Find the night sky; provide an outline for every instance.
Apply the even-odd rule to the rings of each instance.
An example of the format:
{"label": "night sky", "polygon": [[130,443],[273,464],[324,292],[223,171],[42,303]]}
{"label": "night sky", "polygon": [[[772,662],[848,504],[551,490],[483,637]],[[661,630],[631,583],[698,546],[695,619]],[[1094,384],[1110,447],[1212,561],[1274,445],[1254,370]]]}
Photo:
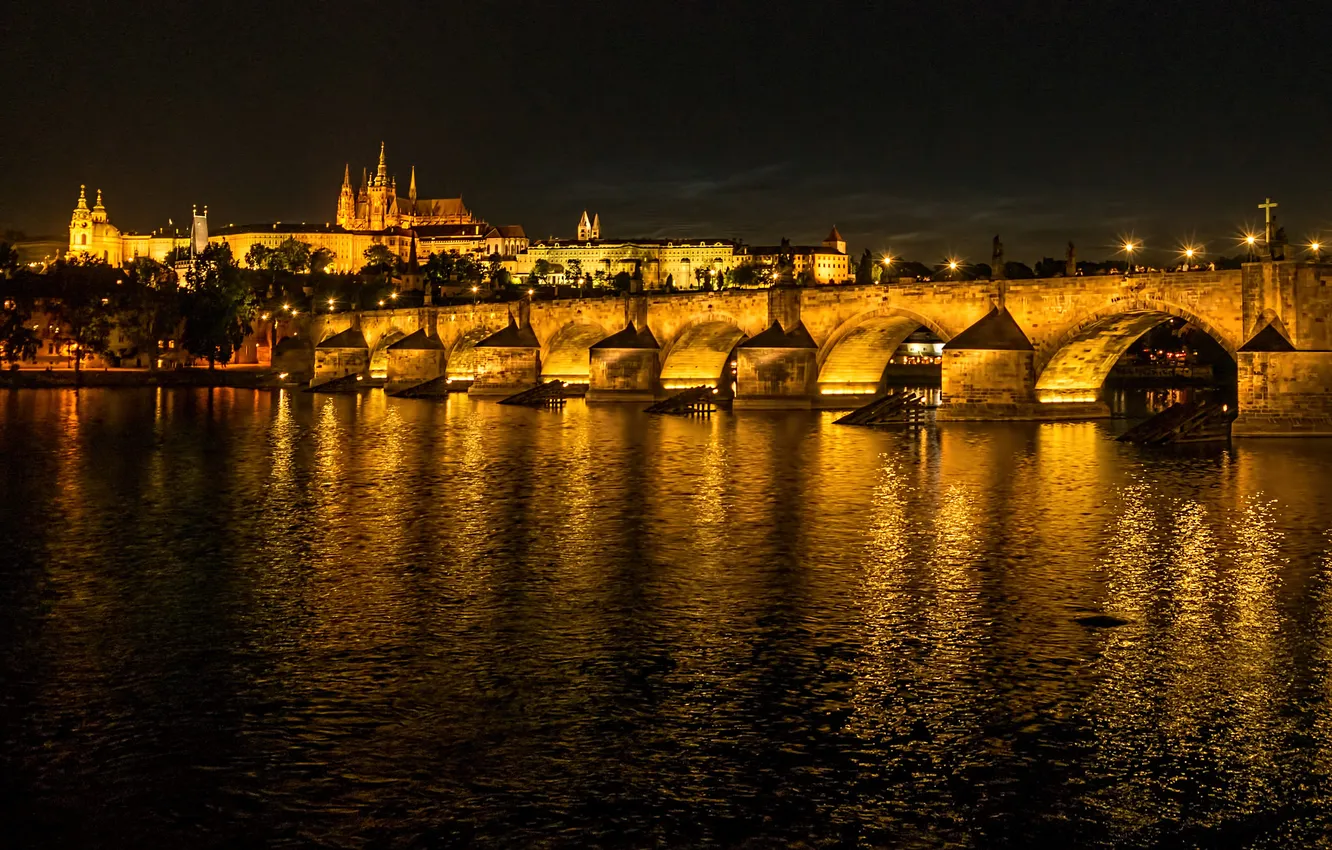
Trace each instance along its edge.
{"label": "night sky", "polygon": [[601,213],[604,236],[707,236],[818,242],[835,222],[857,253],[864,247],[930,262],[948,254],[988,262],[991,236],[1001,233],[1011,261],[1061,255],[1070,238],[1088,260],[1109,255],[1118,235],[1132,233],[1163,253],[1193,235],[1213,253],[1238,253],[1232,235],[1261,219],[1255,204],[1272,194],[1294,243],[1332,226],[1328,187],[1332,139],[1332,21],[1317,3],[921,2],[907,4],[647,3],[297,3],[27,3],[7,11],[0,64],[9,120],[0,145],[0,227],[63,235],[80,182],[103,189],[114,224],[145,231],[206,202],[213,222],[331,221],[344,165],[373,167],[381,138],[403,195],[414,163],[421,197],[462,195],[471,209],[493,224],[522,223],[530,237],[571,236],[582,208]]}

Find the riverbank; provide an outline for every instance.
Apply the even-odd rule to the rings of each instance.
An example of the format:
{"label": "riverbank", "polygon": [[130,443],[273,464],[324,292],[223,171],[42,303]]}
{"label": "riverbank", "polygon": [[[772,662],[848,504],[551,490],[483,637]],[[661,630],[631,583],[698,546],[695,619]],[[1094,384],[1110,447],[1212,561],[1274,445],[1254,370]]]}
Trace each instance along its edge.
{"label": "riverbank", "polygon": [[198,368],[159,370],[111,368],[103,369],[84,369],[76,373],[73,369],[25,369],[0,371],[0,388],[21,389],[88,387],[201,387],[270,388],[294,384],[265,367],[232,367],[212,369]]}

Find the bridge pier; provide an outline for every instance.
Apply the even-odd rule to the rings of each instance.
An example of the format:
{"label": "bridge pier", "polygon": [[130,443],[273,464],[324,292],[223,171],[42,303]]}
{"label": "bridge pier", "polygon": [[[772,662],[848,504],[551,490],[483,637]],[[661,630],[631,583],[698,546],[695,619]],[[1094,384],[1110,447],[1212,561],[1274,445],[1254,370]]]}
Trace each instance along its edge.
{"label": "bridge pier", "polygon": [[472,385],[468,391],[469,395],[508,395],[537,386],[540,378],[540,344],[528,321],[529,302],[523,301],[519,303],[520,321],[515,321],[511,313],[508,326],[476,344],[474,350],[476,357],[476,374]]}
{"label": "bridge pier", "polygon": [[1028,420],[1073,419],[1109,417],[1109,408],[1094,398],[1038,400],[1036,391],[1035,350],[1026,334],[1004,307],[996,307],[982,319],[944,345],[942,373],[942,405],[936,417],[940,420]]}
{"label": "bridge pier", "polygon": [[444,348],[438,337],[428,335],[424,329],[418,330],[387,346],[387,372],[385,390],[390,393],[442,377],[445,373],[446,361]]}
{"label": "bridge pier", "polygon": [[1283,436],[1332,436],[1332,350],[1297,350],[1289,338],[1284,324],[1279,318],[1271,317],[1263,322],[1263,327],[1236,353],[1238,414],[1232,425],[1232,437]]}
{"label": "bridge pier", "polygon": [[329,381],[354,375],[369,376],[370,362],[370,352],[364,336],[359,329],[353,327],[336,334],[315,346],[313,377],[310,383],[312,387]]}
{"label": "bridge pier", "polygon": [[818,346],[801,320],[801,289],[778,286],[768,292],[768,308],[769,328],[738,345],[736,349],[736,391],[733,405],[735,409],[808,409],[812,406],[818,379]]}
{"label": "bridge pier", "polygon": [[639,330],[631,323],[622,330],[590,347],[588,402],[649,402],[655,400],[660,372],[660,345],[646,324]]}

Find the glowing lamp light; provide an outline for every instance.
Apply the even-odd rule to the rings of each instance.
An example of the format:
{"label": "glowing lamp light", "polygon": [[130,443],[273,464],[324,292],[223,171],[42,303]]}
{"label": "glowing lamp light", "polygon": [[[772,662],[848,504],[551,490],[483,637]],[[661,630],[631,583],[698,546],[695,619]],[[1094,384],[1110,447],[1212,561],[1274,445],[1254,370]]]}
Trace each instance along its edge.
{"label": "glowing lamp light", "polygon": [[385,301],[383,299],[379,299],[377,303],[379,307],[383,307],[385,305]]}
{"label": "glowing lamp light", "polygon": [[536,290],[529,288],[528,293],[529,296],[534,296]]}
{"label": "glowing lamp light", "polygon": [[280,380],[284,380],[288,377],[289,373],[285,372],[281,372],[283,373],[279,373],[278,377]]}
{"label": "glowing lamp light", "polygon": [[950,271],[955,271],[958,269],[959,265],[958,261],[954,260],[949,260],[947,266]]}
{"label": "glowing lamp light", "polygon": [[291,311],[292,307],[288,304],[284,304],[283,306],[283,310],[290,311]]}
{"label": "glowing lamp light", "polygon": [[471,291],[474,293],[478,292],[478,287],[474,285],[474,286],[471,287]]}
{"label": "glowing lamp light", "polygon": [[1252,235],[1247,235],[1244,240],[1247,245],[1251,246],[1255,245],[1256,241],[1256,237]]}
{"label": "glowing lamp light", "polygon": [[335,301],[335,300],[331,298],[329,299],[328,300],[328,305],[330,309],[334,307]]}
{"label": "glowing lamp light", "polygon": [[1192,259],[1195,255],[1195,250],[1192,248],[1186,248],[1183,253],[1186,258]]}
{"label": "glowing lamp light", "polygon": [[398,294],[398,292],[391,293],[390,298],[394,300],[398,299]]}

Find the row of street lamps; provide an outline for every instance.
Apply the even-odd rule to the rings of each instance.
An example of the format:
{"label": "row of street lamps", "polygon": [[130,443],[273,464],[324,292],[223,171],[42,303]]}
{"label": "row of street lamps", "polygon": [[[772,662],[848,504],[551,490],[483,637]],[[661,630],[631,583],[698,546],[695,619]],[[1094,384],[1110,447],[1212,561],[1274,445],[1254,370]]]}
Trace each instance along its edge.
{"label": "row of street lamps", "polygon": [[[1132,239],[1125,239],[1120,247],[1131,267],[1135,251],[1145,250],[1143,242]],[[1177,250],[1183,261],[1188,262],[1201,258],[1205,252],[1200,246],[1186,245]],[[1316,239],[1309,242],[1305,247],[1315,261],[1319,261],[1321,257],[1322,243]],[[1252,254],[1261,240],[1251,234],[1246,234],[1239,243]],[[948,257],[943,264],[948,271],[957,272],[966,262],[954,257]],[[890,253],[885,253],[880,260],[885,269],[902,258],[895,257]]]}

